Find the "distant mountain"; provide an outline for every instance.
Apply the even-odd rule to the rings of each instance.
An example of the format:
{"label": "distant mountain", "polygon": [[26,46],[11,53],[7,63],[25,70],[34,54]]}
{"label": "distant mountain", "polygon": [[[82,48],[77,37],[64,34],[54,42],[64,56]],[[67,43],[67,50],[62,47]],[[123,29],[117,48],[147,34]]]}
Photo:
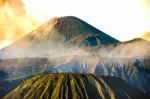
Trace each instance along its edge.
{"label": "distant mountain", "polygon": [[137,57],[138,58],[139,57],[150,56],[150,42],[146,40],[139,38],[138,38],[128,41],[118,44],[119,45],[115,47],[115,50],[119,52],[122,52],[117,54],[122,54],[122,56],[125,55],[131,57]]}
{"label": "distant mountain", "polygon": [[131,86],[121,79],[113,77],[108,76],[104,76],[80,74],[50,74],[46,75],[40,75],[32,78],[26,81],[10,93],[3,98],[6,99],[11,99],[9,98],[18,99],[22,99],[20,98],[27,99],[33,99],[37,98],[44,99],[68,99],[72,98],[77,99],[120,99],[145,99],[149,97],[144,94],[144,93]]}
{"label": "distant mountain", "polygon": [[103,46],[105,47],[98,46],[94,48],[90,48],[87,50],[91,51],[93,50],[97,53],[94,54],[99,55],[106,57],[121,58],[145,58],[150,56],[150,42],[146,40],[139,38],[134,39],[129,41],[127,41],[120,43],[114,44],[107,46]]}
{"label": "distant mountain", "polygon": [[75,17],[71,16],[67,16],[67,17],[54,18],[52,19],[35,30],[31,32],[22,38],[15,42],[9,46],[0,50],[0,58],[2,59],[9,58],[28,57],[47,57],[51,55],[51,54],[60,53],[61,53],[71,47],[89,46],[106,45],[117,43],[119,43],[119,41],[101,31],[97,29],[85,22]]}

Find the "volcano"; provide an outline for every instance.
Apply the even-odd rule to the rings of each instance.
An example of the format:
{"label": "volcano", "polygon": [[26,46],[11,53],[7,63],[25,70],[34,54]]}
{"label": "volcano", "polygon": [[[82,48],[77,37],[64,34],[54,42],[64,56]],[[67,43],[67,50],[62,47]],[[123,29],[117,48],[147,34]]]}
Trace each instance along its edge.
{"label": "volcano", "polygon": [[80,74],[51,74],[47,75],[42,75],[34,77],[26,81],[9,94],[3,98],[6,99],[11,99],[9,98],[18,99],[22,99],[20,98],[27,99],[33,99],[37,98],[44,99],[142,99],[146,99],[147,97],[144,93],[140,91],[129,85],[121,79],[113,77],[107,76],[99,76],[88,74],[90,75]]}
{"label": "volcano", "polygon": [[[65,16],[67,17],[54,18],[52,19],[35,30],[31,32],[22,38],[18,40],[9,46],[5,48],[3,48],[0,52],[0,58],[4,59],[7,58],[29,57],[43,57],[50,56],[52,53],[63,53],[61,52],[71,47],[91,46],[103,45],[107,45],[115,43],[119,43],[119,41],[112,37],[97,29],[85,22],[75,17],[71,16]],[[32,56],[31,54],[32,52]]]}

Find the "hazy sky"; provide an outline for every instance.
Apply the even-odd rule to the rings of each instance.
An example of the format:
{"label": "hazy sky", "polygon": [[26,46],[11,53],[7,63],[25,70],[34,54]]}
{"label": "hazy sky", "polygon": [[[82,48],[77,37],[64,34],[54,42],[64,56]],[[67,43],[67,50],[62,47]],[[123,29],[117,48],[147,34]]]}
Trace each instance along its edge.
{"label": "hazy sky", "polygon": [[150,0],[22,0],[24,1],[26,10],[38,18],[42,22],[50,18],[57,16],[62,16],[71,15],[76,16],[86,21],[101,30],[118,39],[122,41],[128,40],[137,37],[142,36],[144,32],[146,32],[150,31],[150,22],[149,18],[150,10],[148,12],[148,5],[150,8]]}
{"label": "hazy sky", "polygon": [[0,0],[0,48],[1,48],[13,42],[45,22],[53,17],[68,16],[68,15],[75,16],[85,21],[108,34],[121,41],[129,40],[134,38],[143,36],[146,31],[147,33],[144,37],[149,40],[150,40],[150,0]]}

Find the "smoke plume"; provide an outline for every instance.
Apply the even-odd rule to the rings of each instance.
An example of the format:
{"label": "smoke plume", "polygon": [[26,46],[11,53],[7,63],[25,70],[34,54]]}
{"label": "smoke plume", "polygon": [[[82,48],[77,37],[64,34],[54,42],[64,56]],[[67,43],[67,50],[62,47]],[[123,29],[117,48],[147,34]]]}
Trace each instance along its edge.
{"label": "smoke plume", "polygon": [[38,26],[38,24],[37,20],[32,17],[32,16],[27,13],[26,12],[24,8],[24,5],[21,0],[0,0],[0,48],[1,48],[11,43],[24,35],[30,31],[34,29]]}

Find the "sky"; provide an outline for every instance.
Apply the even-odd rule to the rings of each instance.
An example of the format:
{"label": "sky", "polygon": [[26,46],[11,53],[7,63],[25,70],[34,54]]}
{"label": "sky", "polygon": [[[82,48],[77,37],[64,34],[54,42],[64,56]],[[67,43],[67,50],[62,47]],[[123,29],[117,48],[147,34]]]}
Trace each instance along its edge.
{"label": "sky", "polygon": [[[73,0],[75,1],[69,0],[53,0],[55,1],[47,0],[41,0],[44,1],[38,0],[24,0],[26,7],[27,11],[38,17],[39,20],[43,21],[48,15],[48,19],[55,16],[60,16],[71,15],[76,16],[86,21],[101,30],[118,39],[122,41],[132,39],[136,37],[141,36],[144,32],[149,31],[150,31],[150,22],[148,22],[148,14],[147,16],[148,11],[146,11],[145,4],[143,4],[149,1],[139,0]],[[45,17],[41,16],[44,15]],[[44,7],[41,6],[44,5]]]}
{"label": "sky", "polygon": [[85,21],[108,34],[121,41],[125,41],[133,39],[133,38],[142,37],[148,40],[150,40],[150,0],[0,0],[0,33],[0,48],[1,48],[13,42],[29,32],[33,30],[45,22],[54,17],[67,16],[75,16]]}

